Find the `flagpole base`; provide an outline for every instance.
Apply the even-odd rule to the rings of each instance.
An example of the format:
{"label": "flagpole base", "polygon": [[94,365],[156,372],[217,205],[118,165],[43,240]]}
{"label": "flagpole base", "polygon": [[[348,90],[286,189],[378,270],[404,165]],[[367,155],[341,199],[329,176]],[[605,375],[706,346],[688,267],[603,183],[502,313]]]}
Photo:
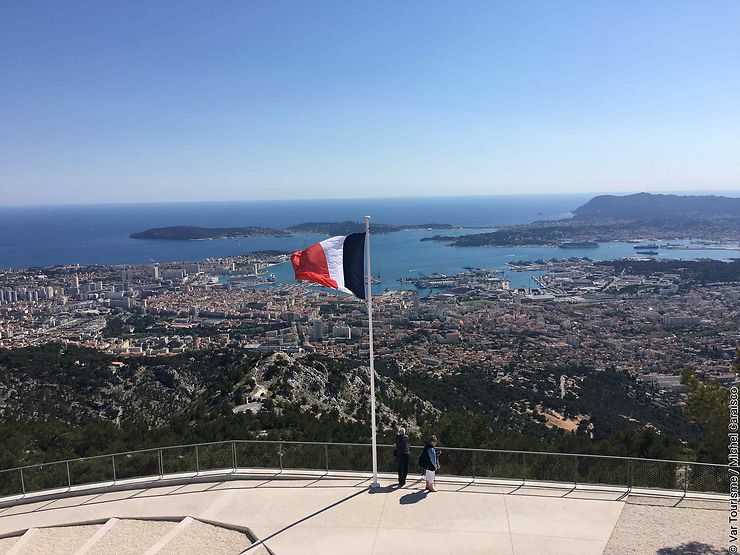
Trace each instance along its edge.
{"label": "flagpole base", "polygon": [[377,489],[381,487],[379,481],[375,480],[371,482],[369,487],[370,487],[371,490]]}

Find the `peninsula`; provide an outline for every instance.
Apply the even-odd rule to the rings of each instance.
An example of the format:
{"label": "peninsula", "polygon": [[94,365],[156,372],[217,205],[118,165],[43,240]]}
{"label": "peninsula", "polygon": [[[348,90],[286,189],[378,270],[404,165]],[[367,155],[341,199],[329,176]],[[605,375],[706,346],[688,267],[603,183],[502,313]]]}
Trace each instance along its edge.
{"label": "peninsula", "polygon": [[[252,237],[287,237],[302,233],[313,233],[326,236],[345,235],[364,231],[364,224],[351,221],[342,222],[308,222],[299,224],[283,229],[254,226],[234,227],[216,227],[176,226],[153,228],[131,234],[129,238],[145,240],[175,240],[179,241],[228,239]],[[455,229],[453,225],[433,223],[402,225],[394,225],[378,223],[370,226],[371,233],[376,234],[388,233],[409,230],[448,230]]]}
{"label": "peninsula", "polygon": [[598,243],[612,241],[630,241],[648,237],[657,240],[668,240],[690,238],[724,242],[736,242],[740,236],[740,198],[716,196],[686,196],[641,193],[625,196],[602,195],[595,197],[573,211],[573,218],[535,222],[525,225],[507,226],[490,233],[462,235],[449,243],[456,246],[554,246],[578,243]]}

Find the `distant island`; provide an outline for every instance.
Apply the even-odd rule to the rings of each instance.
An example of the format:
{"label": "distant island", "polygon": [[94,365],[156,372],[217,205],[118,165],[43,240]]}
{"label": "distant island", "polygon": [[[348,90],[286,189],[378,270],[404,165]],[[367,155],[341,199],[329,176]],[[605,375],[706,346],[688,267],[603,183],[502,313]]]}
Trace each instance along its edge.
{"label": "distant island", "polygon": [[699,238],[718,242],[737,241],[740,236],[740,198],[716,196],[686,196],[641,193],[624,196],[602,195],[593,198],[573,211],[573,218],[536,222],[525,225],[507,226],[490,233],[462,235],[449,243],[455,246],[553,246],[616,241],[628,241],[645,238],[668,240],[687,238]]}
{"label": "distant island", "polygon": [[[228,239],[254,237],[288,237],[300,233],[315,233],[329,236],[342,235],[364,231],[364,224],[351,221],[342,222],[308,222],[299,224],[283,229],[254,226],[236,227],[217,227],[175,226],[153,228],[131,234],[129,238],[144,240],[175,240],[179,241]],[[388,233],[409,230],[443,230],[456,229],[452,225],[435,223],[403,225],[393,225],[377,223],[370,225],[370,231],[374,234]]]}
{"label": "distant island", "polygon": [[153,228],[143,231],[131,234],[129,238],[138,239],[161,240],[199,240],[267,236],[275,237],[292,235],[289,232],[278,229],[252,226],[242,227],[214,228],[187,226],[171,226],[169,227]]}

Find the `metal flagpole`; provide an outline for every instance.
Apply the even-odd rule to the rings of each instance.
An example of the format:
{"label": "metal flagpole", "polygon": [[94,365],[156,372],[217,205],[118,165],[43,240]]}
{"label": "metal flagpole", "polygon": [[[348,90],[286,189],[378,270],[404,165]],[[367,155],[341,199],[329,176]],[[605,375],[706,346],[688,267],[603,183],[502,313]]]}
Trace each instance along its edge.
{"label": "metal flagpole", "polygon": [[370,372],[371,406],[372,459],[373,475],[371,484],[371,488],[379,487],[377,468],[376,424],[375,380],[374,373],[373,330],[372,301],[372,277],[370,260],[370,230],[369,226],[370,216],[365,216],[365,241],[366,263],[366,277],[367,291],[366,296],[368,313],[369,331],[369,350]]}

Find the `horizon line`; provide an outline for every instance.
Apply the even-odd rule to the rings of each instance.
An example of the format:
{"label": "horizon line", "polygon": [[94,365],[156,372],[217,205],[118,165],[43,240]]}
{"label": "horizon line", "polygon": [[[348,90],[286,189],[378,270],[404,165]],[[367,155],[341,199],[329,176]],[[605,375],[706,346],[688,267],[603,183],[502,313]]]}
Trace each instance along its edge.
{"label": "horizon line", "polygon": [[615,196],[626,196],[645,193],[656,195],[701,196],[724,196],[730,193],[740,196],[740,187],[724,189],[713,189],[706,191],[691,189],[663,190],[656,192],[642,190],[626,191],[605,191],[522,193],[459,194],[455,195],[400,196],[346,197],[305,197],[258,199],[183,200],[167,200],[132,202],[128,201],[88,202],[68,203],[70,202],[26,204],[0,204],[0,209],[27,208],[118,206],[124,206],[190,204],[252,203],[313,202],[338,201],[414,200],[419,199],[451,199],[509,197],[583,196],[591,195],[596,196],[610,195]]}

